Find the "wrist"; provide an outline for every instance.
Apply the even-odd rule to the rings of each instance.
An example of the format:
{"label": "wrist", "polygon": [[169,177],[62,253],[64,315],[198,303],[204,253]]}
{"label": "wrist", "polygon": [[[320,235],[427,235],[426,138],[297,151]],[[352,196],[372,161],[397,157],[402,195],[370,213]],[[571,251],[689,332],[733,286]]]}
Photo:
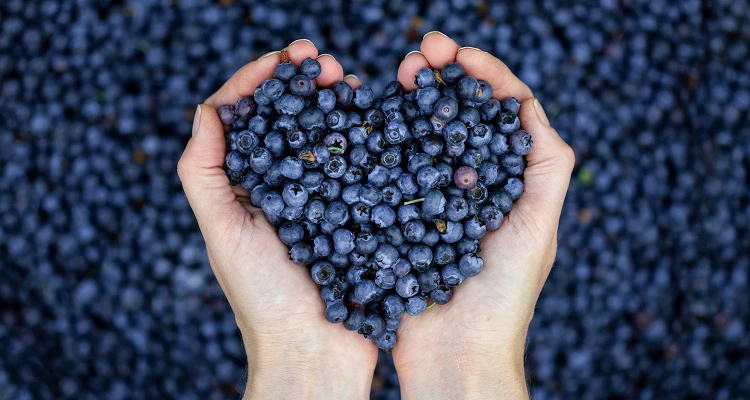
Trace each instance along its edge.
{"label": "wrist", "polygon": [[418,361],[407,364],[396,364],[403,399],[442,398],[492,398],[525,399],[529,398],[524,370],[525,333],[522,338],[510,341],[497,341],[493,344],[482,344],[465,340],[461,344],[445,346],[437,352],[426,349],[419,353],[423,355]]}
{"label": "wrist", "polygon": [[288,343],[279,340],[263,341],[245,338],[247,352],[248,374],[244,399],[289,398],[321,399],[330,398],[365,399],[369,398],[374,366],[354,354],[343,354],[335,348],[335,344],[329,345],[299,341]]}

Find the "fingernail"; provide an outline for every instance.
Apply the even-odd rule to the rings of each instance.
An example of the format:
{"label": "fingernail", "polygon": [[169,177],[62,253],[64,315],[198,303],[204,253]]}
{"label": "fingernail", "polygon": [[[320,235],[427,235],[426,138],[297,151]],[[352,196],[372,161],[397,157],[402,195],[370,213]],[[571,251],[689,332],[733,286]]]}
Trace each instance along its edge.
{"label": "fingernail", "polygon": [[276,54],[280,53],[280,51],[272,51],[267,53],[262,56],[261,57],[261,58],[265,58],[270,56]]}
{"label": "fingernail", "polygon": [[435,30],[436,31],[431,31],[427,33],[423,36],[423,40],[428,36],[435,33],[439,34],[447,38],[448,36],[443,33],[439,31]]}
{"label": "fingernail", "polygon": [[326,53],[320,55],[316,58],[320,58],[326,56],[330,57],[335,60],[336,60],[335,57],[330,54]]}
{"label": "fingernail", "polygon": [[415,54],[420,54],[422,53],[418,50],[413,50],[406,54],[407,55],[403,58],[405,59],[409,57],[410,55]]}
{"label": "fingernail", "polygon": [[538,100],[539,99],[535,99],[534,102],[534,107],[536,111],[536,113],[539,119],[545,126],[550,127],[550,124],[545,112],[541,104]]}
{"label": "fingernail", "polygon": [[302,38],[304,39],[299,39],[295,40],[288,45],[287,47],[291,47],[294,44],[301,41],[304,41],[312,44],[312,42],[310,40],[306,39]]}
{"label": "fingernail", "polygon": [[195,112],[194,117],[194,119],[192,129],[192,136],[195,136],[199,130],[201,118],[201,113],[202,113],[201,109],[201,105],[198,105]]}
{"label": "fingernail", "polygon": [[469,49],[476,50],[481,52],[482,50],[478,48],[474,47],[466,46],[458,49],[458,53],[459,52],[462,50]]}
{"label": "fingernail", "polygon": [[344,77],[345,78],[349,78],[349,77],[359,80],[359,79],[356,75],[352,74],[349,74]]}

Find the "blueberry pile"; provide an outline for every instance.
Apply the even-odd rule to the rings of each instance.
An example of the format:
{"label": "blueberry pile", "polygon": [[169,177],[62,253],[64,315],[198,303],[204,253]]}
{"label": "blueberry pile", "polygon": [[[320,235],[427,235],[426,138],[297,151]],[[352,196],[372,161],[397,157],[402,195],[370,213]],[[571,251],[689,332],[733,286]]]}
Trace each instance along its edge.
{"label": "blueberry pile", "polygon": [[225,168],[231,184],[239,184],[250,192],[252,204],[262,209],[267,220],[278,228],[279,239],[289,247],[291,261],[310,268],[312,279],[321,287],[320,296],[326,305],[325,318],[372,339],[376,346],[388,351],[396,344],[396,331],[405,313],[416,317],[428,307],[427,303],[444,304],[451,300],[452,290],[466,278],[478,275],[483,267],[479,242],[486,232],[497,230],[525,187],[521,179],[533,141],[529,133],[520,129],[518,114],[521,105],[514,97],[501,101],[492,98],[492,86],[466,74],[461,64],[450,62],[441,70],[421,69],[414,78],[418,89],[406,94],[397,80],[388,84],[378,99],[367,84],[354,89],[342,80],[325,89],[316,88],[315,79],[321,74],[321,65],[310,57],[302,62],[299,70],[290,61],[278,64],[272,78],[267,78],[251,97],[239,99],[235,105],[223,105],[218,110],[221,121],[229,127]]}

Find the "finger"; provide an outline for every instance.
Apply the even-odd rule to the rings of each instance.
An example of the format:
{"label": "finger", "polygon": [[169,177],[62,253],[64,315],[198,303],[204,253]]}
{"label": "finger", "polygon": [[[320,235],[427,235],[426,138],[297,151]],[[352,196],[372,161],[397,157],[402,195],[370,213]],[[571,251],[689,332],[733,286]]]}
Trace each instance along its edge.
{"label": "finger", "polygon": [[329,54],[324,54],[317,57],[317,59],[321,66],[321,74],[316,80],[316,84],[320,87],[326,88],[330,86],[334,83],[343,80],[343,68],[335,58]]}
{"label": "finger", "polygon": [[356,75],[350,74],[344,77],[344,81],[348,83],[352,88],[354,90],[355,90],[362,84],[358,77]]}
{"label": "finger", "polygon": [[522,102],[519,114],[522,128],[532,134],[533,146],[527,157],[527,167],[524,172],[524,193],[518,201],[517,206],[524,213],[543,215],[551,226],[557,225],[575,162],[575,156],[570,146],[564,142],[555,129],[550,126],[543,108],[537,99],[531,98]]}
{"label": "finger", "polygon": [[421,52],[427,60],[433,69],[441,69],[448,63],[456,60],[457,53],[460,46],[452,39],[441,32],[434,31],[426,34],[424,37],[420,47]]}
{"label": "finger", "polygon": [[276,67],[282,60],[282,52],[284,53],[286,58],[294,63],[298,67],[306,57],[317,58],[318,51],[312,42],[304,39],[293,42],[281,52],[277,51],[269,53],[239,69],[219,90],[207,99],[205,103],[215,108],[225,104],[235,104],[237,100],[243,97],[251,96],[259,85],[266,79],[273,76],[274,71]]}
{"label": "finger", "polygon": [[404,59],[401,63],[398,70],[398,79],[405,91],[412,91],[418,88],[415,82],[415,77],[418,71],[424,68],[431,68],[430,64],[422,53],[418,51],[411,51]]}
{"label": "finger", "polygon": [[456,60],[465,70],[466,74],[488,82],[493,88],[493,97],[500,100],[511,97],[514,97],[520,101],[532,98],[533,94],[526,84],[516,77],[504,63],[489,53],[475,48],[467,47],[459,48]]}
{"label": "finger", "polygon": [[194,119],[193,134],[177,166],[177,171],[187,198],[192,208],[205,237],[224,237],[229,226],[243,217],[245,211],[237,201],[223,167],[225,158],[226,146],[223,126],[218,116],[216,109],[209,105],[203,104],[197,109]]}

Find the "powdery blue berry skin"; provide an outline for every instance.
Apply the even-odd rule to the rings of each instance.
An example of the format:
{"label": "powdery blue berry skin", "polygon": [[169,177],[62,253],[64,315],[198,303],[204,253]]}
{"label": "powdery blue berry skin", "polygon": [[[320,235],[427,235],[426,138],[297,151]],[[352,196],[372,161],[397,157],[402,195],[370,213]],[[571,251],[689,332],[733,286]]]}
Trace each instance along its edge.
{"label": "powdery blue berry skin", "polygon": [[217,110],[217,112],[222,123],[222,124],[230,126],[234,123],[235,119],[234,107],[230,105],[221,105]]}
{"label": "powdery blue berry skin", "polygon": [[300,66],[300,72],[304,75],[311,79],[316,79],[321,73],[321,67],[320,63],[316,60],[309,57],[303,60]]}
{"label": "powdery blue berry skin", "polygon": [[348,206],[344,202],[340,201],[332,201],[327,207],[325,213],[325,219],[329,222],[335,225],[340,226],[344,225],[348,221],[349,217]]}
{"label": "powdery blue berry skin", "polygon": [[524,188],[524,184],[519,178],[515,177],[509,177],[507,182],[503,189],[508,193],[513,201],[517,200],[522,195]]}
{"label": "powdery blue berry skin", "polygon": [[464,233],[463,226],[460,222],[446,221],[446,232],[440,234],[440,238],[447,243],[456,243],[462,238]]}
{"label": "powdery blue berry skin", "polygon": [[461,273],[459,268],[457,264],[454,263],[446,265],[441,272],[441,277],[446,286],[451,287],[459,286],[464,280],[465,276]]}
{"label": "powdery blue berry skin", "polygon": [[426,298],[420,295],[415,295],[417,296],[409,297],[406,301],[406,305],[405,309],[407,314],[411,316],[417,316],[426,310]]}
{"label": "powdery blue berry skin", "polygon": [[340,110],[334,110],[327,114],[325,120],[327,125],[331,130],[336,131],[342,131],[348,127],[348,119],[347,115],[344,111]]}
{"label": "powdery blue berry skin", "polygon": [[494,122],[498,115],[501,111],[501,102],[496,99],[490,99],[480,107],[479,112],[479,116],[481,121],[485,123],[489,123]]}
{"label": "powdery blue berry skin", "polygon": [[317,284],[322,285],[327,285],[334,281],[335,275],[335,271],[332,264],[326,261],[319,261],[312,265],[311,274],[313,279]]}
{"label": "powdery blue berry skin", "polygon": [[515,97],[511,97],[503,100],[500,102],[502,110],[502,111],[507,112],[509,112],[515,115],[517,115],[520,109],[520,103]]}
{"label": "powdery blue berry skin", "polygon": [[347,318],[348,312],[346,307],[340,302],[333,302],[326,306],[325,315],[328,322],[335,323],[343,322]]}
{"label": "powdery blue berry skin", "polygon": [[395,287],[396,280],[397,278],[392,268],[382,268],[376,272],[375,277],[375,284],[379,287],[383,289],[391,289]]}
{"label": "powdery blue berry skin", "polygon": [[290,258],[294,263],[299,265],[306,266],[314,260],[315,256],[313,252],[312,248],[308,243],[298,242],[292,246],[289,252]]}
{"label": "powdery blue berry skin", "polygon": [[[443,123],[447,123],[451,121],[457,116],[459,107],[458,103],[455,99],[448,97],[443,97],[436,101],[433,110],[433,116]],[[435,126],[433,123],[433,130]]]}
{"label": "powdery blue berry skin", "polygon": [[399,227],[395,225],[390,225],[385,229],[386,239],[387,237],[387,242],[395,247],[397,247],[404,243],[405,239],[403,233]]}
{"label": "powdery blue berry skin", "polygon": [[389,332],[395,333],[400,325],[402,319],[401,318],[399,319],[385,318],[385,321],[386,331]]}
{"label": "powdery blue berry skin", "polygon": [[409,241],[409,242],[418,243],[422,240],[425,234],[425,226],[423,222],[419,220],[411,220],[402,225],[403,230],[405,239]]}
{"label": "powdery blue berry skin", "polygon": [[523,130],[518,130],[512,134],[509,138],[510,147],[513,152],[518,155],[523,156],[527,155],[531,150],[533,144],[533,140],[531,136],[527,131]]}
{"label": "powdery blue berry skin", "polygon": [[481,219],[476,216],[464,221],[464,232],[467,237],[474,239],[479,239],[485,235],[486,231],[486,227]]}
{"label": "powdery blue berry skin", "polygon": [[439,286],[440,282],[440,275],[439,271],[435,268],[428,268],[420,273],[418,277],[418,281],[422,292],[429,292],[435,289]]}
{"label": "powdery blue berry skin", "polygon": [[229,170],[238,172],[246,170],[249,165],[248,160],[245,155],[238,151],[230,151],[225,158],[225,165]]}
{"label": "powdery blue berry skin", "polygon": [[461,107],[457,116],[456,119],[464,124],[467,128],[471,129],[481,122],[480,112],[476,108],[470,107]]}
{"label": "powdery blue berry skin", "polygon": [[261,89],[263,90],[263,94],[272,102],[277,100],[281,97],[284,92],[284,83],[277,79],[268,79],[262,84]]}
{"label": "powdery blue berry skin", "polygon": [[387,123],[384,133],[386,140],[391,144],[398,144],[406,140],[409,135],[409,129],[407,125],[404,121],[392,120]]}
{"label": "powdery blue berry skin", "polygon": [[465,199],[461,197],[451,197],[447,202],[445,210],[446,216],[448,220],[455,222],[459,222],[463,220],[467,217],[468,213],[468,205]]}
{"label": "powdery blue berry skin", "polygon": [[369,339],[378,338],[385,333],[385,323],[383,319],[380,315],[373,313],[368,313],[362,326],[359,330],[359,334],[363,334],[364,337]]}
{"label": "powdery blue berry skin", "polygon": [[363,185],[360,189],[359,194],[360,201],[370,206],[374,206],[378,204],[382,201],[383,194],[380,189],[368,183]]}
{"label": "powdery blue berry skin", "polygon": [[497,120],[497,127],[500,132],[504,135],[511,135],[520,128],[520,120],[517,115],[513,114],[509,112],[504,112],[499,114]]}
{"label": "powdery blue berry skin", "polygon": [[490,202],[500,210],[503,214],[507,214],[511,210],[513,203],[512,198],[508,192],[504,190],[496,190],[490,198]]}
{"label": "powdery blue berry skin", "polygon": [[417,295],[419,292],[419,284],[415,275],[411,273],[409,273],[397,279],[395,287],[397,294],[403,298],[408,298]]}
{"label": "powdery blue berry skin", "polygon": [[447,145],[456,146],[464,144],[468,138],[469,133],[467,127],[463,122],[456,120],[448,123],[443,130],[442,133]]}
{"label": "powdery blue berry skin", "polygon": [[418,118],[412,122],[411,129],[411,133],[413,137],[419,139],[432,134],[432,125],[427,118]]}
{"label": "powdery blue berry skin", "polygon": [[347,105],[352,101],[353,97],[353,91],[351,87],[347,82],[343,81],[339,81],[332,84],[330,88],[335,95],[336,99],[336,105],[339,107],[343,107]]}
{"label": "powdery blue berry skin", "polygon": [[359,330],[362,326],[364,322],[365,318],[365,314],[363,310],[359,308],[353,308],[344,322],[344,327],[349,331],[355,331]]}
{"label": "powdery blue berry skin", "polygon": [[297,183],[288,183],[284,188],[282,192],[282,197],[285,203],[290,206],[297,207],[303,207],[306,203],[308,199],[308,192],[301,184]]}
{"label": "powdery blue berry skin", "polygon": [[433,189],[426,194],[422,203],[422,213],[425,215],[431,216],[439,214],[443,212],[445,208],[446,201],[444,195],[438,190]]}
{"label": "powdery blue berry skin", "polygon": [[268,125],[267,120],[263,116],[257,115],[249,120],[247,128],[250,131],[258,135],[262,135],[266,134],[268,130]]}
{"label": "powdery blue berry skin", "polygon": [[330,89],[324,89],[317,92],[316,103],[318,108],[322,110],[325,114],[331,111],[336,107],[336,94]]}
{"label": "powdery blue berry skin", "polygon": [[373,300],[374,300],[377,294],[376,291],[376,285],[372,280],[363,279],[355,285],[354,293],[355,297],[360,300],[364,304],[368,303]]}
{"label": "powdery blue berry skin", "polygon": [[478,98],[478,96],[480,89],[479,84],[476,78],[469,76],[464,76],[458,83],[456,87],[457,92],[460,99],[464,100],[468,100],[472,101]]}
{"label": "powdery blue berry skin", "polygon": [[382,268],[389,268],[393,266],[399,258],[399,254],[397,249],[392,245],[385,243],[379,245],[374,254],[374,258],[378,266]]}
{"label": "powdery blue berry skin", "polygon": [[390,184],[385,186],[381,189],[382,197],[384,203],[392,207],[396,207],[400,205],[403,197],[400,189],[394,184]]}
{"label": "powdery blue berry skin", "polygon": [[503,214],[498,208],[493,205],[489,205],[483,207],[480,212],[480,216],[485,225],[487,231],[494,231],[500,228],[503,222]]}
{"label": "powdery blue berry skin", "polygon": [[328,256],[327,260],[336,268],[342,269],[350,265],[349,258],[347,254],[339,253],[340,252],[335,252]]}
{"label": "powdery blue berry skin", "polygon": [[368,255],[374,252],[377,248],[379,244],[375,236],[368,232],[364,232],[359,234],[355,240],[355,247],[358,252],[363,254]]}
{"label": "powdery blue berry skin", "polygon": [[436,304],[441,305],[447,304],[451,300],[452,296],[452,289],[446,286],[442,286],[435,289],[430,292],[430,297]]}
{"label": "powdery blue berry skin", "polygon": [[341,228],[336,230],[333,234],[333,241],[334,249],[337,253],[346,255],[355,249],[354,238],[354,234],[348,229]]}
{"label": "powdery blue berry skin", "polygon": [[324,164],[324,173],[331,178],[339,178],[345,174],[346,170],[347,164],[343,157],[339,156],[333,156],[329,161]]}
{"label": "powdery blue berry skin", "polygon": [[282,211],[285,204],[281,195],[281,194],[275,191],[266,192],[261,204],[261,207],[265,213],[275,215],[279,215]]}
{"label": "powdery blue berry skin", "polygon": [[392,225],[395,221],[396,215],[392,208],[385,204],[381,203],[376,205],[372,208],[371,217],[372,222],[376,224],[379,228],[386,228]]}
{"label": "powdery blue berry skin", "polygon": [[456,255],[456,250],[452,245],[444,243],[438,243],[434,249],[433,254],[434,263],[438,265],[446,265],[451,263],[455,261]]}
{"label": "powdery blue berry skin", "polygon": [[422,271],[428,268],[431,264],[433,260],[433,256],[432,251],[429,246],[423,245],[415,245],[410,249],[408,254],[408,258],[413,268],[418,271]]}
{"label": "powdery blue berry skin", "polygon": [[282,62],[277,65],[274,72],[274,77],[278,79],[283,82],[288,82],[293,76],[297,74],[297,68],[293,63],[289,62]]}
{"label": "powdery blue berry skin", "polygon": [[482,271],[483,267],[483,262],[482,258],[474,254],[464,254],[460,259],[458,263],[459,269],[462,274],[467,277],[473,277],[477,275]]}
{"label": "powdery blue berry skin", "polygon": [[296,115],[300,113],[304,107],[305,103],[302,97],[294,95],[289,93],[284,93],[279,99],[274,102],[274,107],[276,111],[280,114]]}
{"label": "powdery blue berry skin", "polygon": [[316,256],[323,258],[329,256],[333,251],[333,245],[332,240],[329,235],[323,234],[316,237],[313,242],[313,250]]}
{"label": "powdery blue berry skin", "polygon": [[465,75],[465,71],[463,67],[459,63],[455,62],[450,62],[445,65],[441,71],[441,76],[444,82],[449,85],[453,85],[459,82]]}
{"label": "powdery blue berry skin", "polygon": [[360,85],[355,91],[354,89],[353,101],[356,106],[361,109],[366,109],[372,106],[374,99],[374,93],[370,87],[366,85]]}
{"label": "powdery blue berry skin", "polygon": [[367,175],[368,183],[378,188],[382,188],[383,187],[390,182],[390,171],[386,167],[382,166],[377,166]]}

